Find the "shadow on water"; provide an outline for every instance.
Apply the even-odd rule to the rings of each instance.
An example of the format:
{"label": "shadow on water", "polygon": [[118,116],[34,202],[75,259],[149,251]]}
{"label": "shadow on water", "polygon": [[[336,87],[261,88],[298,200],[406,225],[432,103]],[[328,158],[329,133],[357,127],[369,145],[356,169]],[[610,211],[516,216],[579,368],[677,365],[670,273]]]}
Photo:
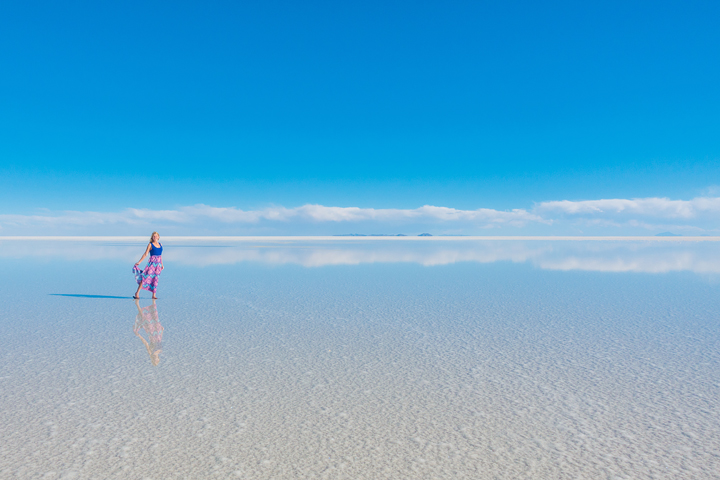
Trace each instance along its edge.
{"label": "shadow on water", "polygon": [[131,299],[134,297],[128,296],[130,297],[122,296],[117,296],[95,295],[73,294],[48,294],[51,296],[55,296],[76,297],[82,298],[105,299]]}

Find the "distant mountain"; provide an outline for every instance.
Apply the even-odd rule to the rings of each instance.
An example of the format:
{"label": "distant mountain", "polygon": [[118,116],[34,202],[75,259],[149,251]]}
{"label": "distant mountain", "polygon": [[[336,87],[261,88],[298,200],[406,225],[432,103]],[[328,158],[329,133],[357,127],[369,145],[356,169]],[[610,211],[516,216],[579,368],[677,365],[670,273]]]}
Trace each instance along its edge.
{"label": "distant mountain", "polygon": [[683,235],[673,233],[671,232],[663,232],[655,235],[655,236],[664,237],[672,237],[681,236]]}
{"label": "distant mountain", "polygon": [[351,233],[349,234],[337,234],[332,236],[407,236],[404,234],[367,234]]}
{"label": "distant mountain", "polygon": [[432,236],[431,234],[427,233],[422,233],[417,236]]}

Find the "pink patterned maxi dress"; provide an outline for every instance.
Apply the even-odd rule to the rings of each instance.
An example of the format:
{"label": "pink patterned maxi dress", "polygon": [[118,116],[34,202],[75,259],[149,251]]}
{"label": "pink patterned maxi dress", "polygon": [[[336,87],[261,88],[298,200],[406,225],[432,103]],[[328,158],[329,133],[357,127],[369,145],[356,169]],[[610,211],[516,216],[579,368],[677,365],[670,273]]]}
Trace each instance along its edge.
{"label": "pink patterned maxi dress", "polygon": [[162,350],[162,338],[164,330],[163,326],[160,323],[156,305],[150,305],[152,306],[143,307],[136,317],[135,324],[133,330],[135,334],[140,335],[140,330],[145,330],[148,336],[149,347],[151,352],[160,351]]}
{"label": "pink patterned maxi dress", "polygon": [[162,260],[162,244],[160,244],[160,248],[156,248],[153,244],[151,250],[151,254],[146,267],[142,271],[136,266],[133,267],[133,272],[137,282],[142,288],[155,294],[157,289],[160,274],[163,269]]}

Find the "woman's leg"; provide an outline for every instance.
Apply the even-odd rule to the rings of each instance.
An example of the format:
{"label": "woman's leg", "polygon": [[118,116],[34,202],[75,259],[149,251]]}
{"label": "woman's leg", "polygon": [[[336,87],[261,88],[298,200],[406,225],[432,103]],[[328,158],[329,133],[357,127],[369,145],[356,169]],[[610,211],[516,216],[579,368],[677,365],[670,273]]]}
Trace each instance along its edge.
{"label": "woman's leg", "polygon": [[139,297],[139,294],[141,289],[141,285],[142,284],[138,285],[137,291],[135,292],[134,297],[137,298]]}

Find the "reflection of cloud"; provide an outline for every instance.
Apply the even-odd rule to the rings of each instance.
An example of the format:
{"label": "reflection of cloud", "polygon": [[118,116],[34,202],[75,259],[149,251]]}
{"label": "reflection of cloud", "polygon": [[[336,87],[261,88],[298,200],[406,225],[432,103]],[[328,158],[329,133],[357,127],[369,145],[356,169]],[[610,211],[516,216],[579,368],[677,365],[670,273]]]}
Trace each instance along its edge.
{"label": "reflection of cloud", "polygon": [[589,256],[584,258],[576,256],[571,256],[555,259],[541,259],[538,265],[544,269],[569,271],[575,270],[610,272],[631,272],[662,273],[674,271],[692,271],[698,273],[715,273],[720,272],[720,257],[714,262],[708,262],[704,256],[696,255],[686,251],[680,251],[668,256],[667,252],[632,256],[628,255],[603,258]]}
{"label": "reflection of cloud", "polygon": [[294,264],[310,267],[319,267],[333,265],[353,265],[379,263],[413,263],[429,266],[468,262],[489,263],[499,261],[523,262],[537,255],[542,250],[541,246],[530,247],[518,244],[506,246],[498,250],[497,245],[465,245],[461,246],[439,245],[413,245],[383,244],[379,241],[370,244],[311,246],[291,246],[271,248],[259,248],[251,249],[239,248],[209,249],[203,252],[193,252],[192,257],[178,259],[183,263],[190,261],[195,264],[202,265],[241,263],[249,261],[270,264]]}
{"label": "reflection of cloud", "polygon": [[[198,267],[249,262],[277,265],[291,264],[312,267],[382,263],[413,263],[428,266],[445,265],[464,262],[489,263],[503,261],[518,263],[529,263],[543,269],[556,270],[581,270],[607,272],[639,272],[658,273],[676,271],[690,271],[700,273],[720,273],[720,253],[716,239],[707,239],[703,242],[664,238],[620,241],[576,241],[512,239],[501,240],[453,239],[432,238],[426,239],[303,239],[277,237],[273,239],[257,238],[205,240],[189,239],[165,239],[165,261],[169,264],[175,263]],[[37,257],[70,260],[118,260],[131,264],[139,258],[145,246],[145,242],[91,241],[0,240],[0,257],[11,258]]]}

